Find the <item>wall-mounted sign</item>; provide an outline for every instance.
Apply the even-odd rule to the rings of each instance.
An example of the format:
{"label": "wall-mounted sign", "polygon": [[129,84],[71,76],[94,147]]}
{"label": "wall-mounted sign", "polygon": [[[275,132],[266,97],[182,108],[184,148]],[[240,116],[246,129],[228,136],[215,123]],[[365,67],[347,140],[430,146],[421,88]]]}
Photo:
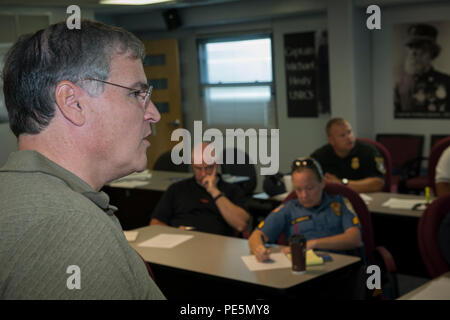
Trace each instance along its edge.
{"label": "wall-mounted sign", "polygon": [[[326,32],[318,33],[314,31],[308,32],[289,34],[284,35],[284,47],[287,99],[287,103],[288,117],[318,117],[320,113],[330,113],[329,84],[327,37]],[[318,35],[320,40],[315,41]]]}

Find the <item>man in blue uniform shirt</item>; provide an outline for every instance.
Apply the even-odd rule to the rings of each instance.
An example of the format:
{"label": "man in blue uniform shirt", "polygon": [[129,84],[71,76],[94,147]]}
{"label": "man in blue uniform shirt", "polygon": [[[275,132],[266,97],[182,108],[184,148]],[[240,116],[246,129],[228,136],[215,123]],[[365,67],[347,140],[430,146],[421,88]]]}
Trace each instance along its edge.
{"label": "man in blue uniform shirt", "polygon": [[264,261],[270,258],[270,249],[266,248],[263,242],[276,242],[280,234],[285,234],[287,238],[295,234],[303,234],[307,240],[307,249],[335,250],[340,251],[360,248],[362,244],[359,221],[356,215],[347,209],[341,196],[335,195],[327,195],[323,190],[325,185],[321,168],[318,162],[311,158],[302,158],[294,161],[292,172],[292,180],[298,199],[289,201],[274,210],[254,231],[249,239],[249,247],[259,261]]}

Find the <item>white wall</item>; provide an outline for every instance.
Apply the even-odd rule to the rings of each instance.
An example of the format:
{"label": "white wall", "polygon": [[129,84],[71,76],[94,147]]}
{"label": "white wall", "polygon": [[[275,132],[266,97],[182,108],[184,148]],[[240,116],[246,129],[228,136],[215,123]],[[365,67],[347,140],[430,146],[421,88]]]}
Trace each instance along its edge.
{"label": "white wall", "polygon": [[[374,132],[379,133],[399,133],[426,134],[424,155],[428,156],[430,140],[430,134],[450,134],[450,119],[394,119],[393,94],[394,83],[393,72],[393,25],[400,23],[408,23],[434,21],[450,21],[450,4],[428,4],[426,5],[414,5],[385,8],[382,9],[382,29],[373,33],[372,42],[373,57],[372,62],[372,87],[374,115]],[[447,34],[449,38],[443,42],[450,42],[450,34]],[[446,56],[450,57],[450,52],[446,52]]]}

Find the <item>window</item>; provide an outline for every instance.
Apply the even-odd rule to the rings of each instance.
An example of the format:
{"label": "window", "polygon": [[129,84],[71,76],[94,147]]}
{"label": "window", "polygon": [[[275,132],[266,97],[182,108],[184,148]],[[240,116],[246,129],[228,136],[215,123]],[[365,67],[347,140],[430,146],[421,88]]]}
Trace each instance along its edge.
{"label": "window", "polygon": [[270,35],[260,35],[243,37],[206,39],[199,42],[201,91],[206,123],[207,127],[230,128],[269,128],[276,127],[274,104],[272,58],[272,48]]}

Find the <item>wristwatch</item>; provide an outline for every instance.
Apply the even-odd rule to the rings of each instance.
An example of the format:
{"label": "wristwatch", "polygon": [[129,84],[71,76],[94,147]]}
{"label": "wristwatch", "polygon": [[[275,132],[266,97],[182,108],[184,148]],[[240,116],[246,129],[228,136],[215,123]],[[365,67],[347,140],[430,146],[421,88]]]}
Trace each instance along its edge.
{"label": "wristwatch", "polygon": [[347,178],[344,178],[341,180],[342,184],[347,185],[348,185],[349,181]]}

